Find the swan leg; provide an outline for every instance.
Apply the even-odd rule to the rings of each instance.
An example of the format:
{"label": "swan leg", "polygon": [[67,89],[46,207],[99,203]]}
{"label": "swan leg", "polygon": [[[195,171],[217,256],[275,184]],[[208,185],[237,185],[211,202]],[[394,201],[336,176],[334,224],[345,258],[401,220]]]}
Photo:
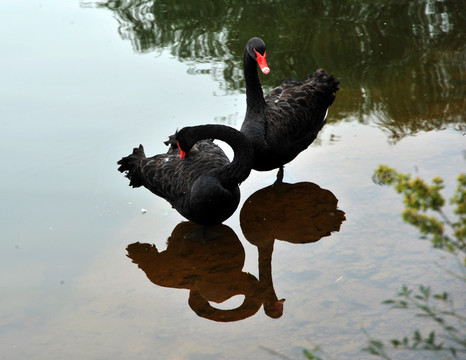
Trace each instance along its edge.
{"label": "swan leg", "polygon": [[280,166],[279,170],[278,171],[276,176],[276,180],[273,185],[277,185],[282,183],[283,182],[284,170],[283,166]]}

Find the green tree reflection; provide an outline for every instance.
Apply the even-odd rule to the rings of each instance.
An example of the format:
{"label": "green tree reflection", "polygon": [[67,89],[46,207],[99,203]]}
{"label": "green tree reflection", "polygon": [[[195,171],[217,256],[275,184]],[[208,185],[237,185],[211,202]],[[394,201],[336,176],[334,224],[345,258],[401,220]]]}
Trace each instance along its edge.
{"label": "green tree reflection", "polygon": [[166,0],[116,0],[97,4],[87,3],[82,5],[110,9],[119,23],[119,32],[122,38],[130,41],[136,53],[159,52],[168,48],[173,56],[189,64],[190,72],[209,73],[225,93],[245,90],[242,72],[242,54],[245,43],[251,36],[260,36],[266,41],[272,73],[262,81],[265,88],[271,88],[287,77],[303,78],[321,66],[341,79],[341,90],[334,105],[330,121],[353,119],[364,123],[374,121],[395,141],[409,134],[448,127],[465,131],[466,95],[466,10],[464,1],[449,0],[387,1],[352,0],[342,1],[318,0],[305,1],[297,0],[229,0],[216,2],[205,0],[180,0],[175,2]]}

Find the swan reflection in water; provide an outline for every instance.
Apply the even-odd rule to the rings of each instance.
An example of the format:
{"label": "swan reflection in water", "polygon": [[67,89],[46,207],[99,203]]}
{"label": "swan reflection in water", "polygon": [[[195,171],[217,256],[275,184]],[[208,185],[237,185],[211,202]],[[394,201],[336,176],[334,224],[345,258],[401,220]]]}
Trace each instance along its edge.
{"label": "swan reflection in water", "polygon": [[[254,315],[260,308],[263,302],[261,287],[256,277],[243,271],[245,252],[242,244],[233,230],[224,224],[209,227],[210,240],[206,241],[191,238],[192,234],[204,228],[192,222],[182,222],[176,226],[168,240],[166,250],[159,252],[155,245],[149,244],[134,243],[127,247],[128,257],[144,271],[151,282],[159,286],[189,289],[189,305],[194,312],[200,316],[212,320],[226,322],[240,320]],[[217,309],[210,305],[209,301],[221,303],[232,297],[240,294],[244,295],[244,301],[238,308],[229,310]]]}
{"label": "swan reflection in water", "polygon": [[243,234],[247,240],[258,248],[259,280],[269,294],[264,302],[264,310],[268,315],[273,314],[277,317],[283,312],[283,305],[284,299],[278,300],[274,290],[272,278],[272,256],[275,240],[281,240],[296,244],[302,244],[315,242],[326,236],[330,236],[332,232],[340,230],[341,223],[345,220],[345,213],[337,208],[338,200],[331,191],[324,189],[313,183],[303,182],[292,184],[282,182],[273,184],[254,193],[245,201],[240,214],[240,223]]}
{"label": "swan reflection in water", "polygon": [[[193,238],[193,234],[203,232],[205,228],[190,222],[182,222],[175,227],[167,241],[167,249],[160,252],[153,244],[139,243],[130,244],[127,248],[128,257],[144,271],[151,282],[162,287],[189,289],[189,306],[198,316],[221,322],[238,321],[254,315],[264,304],[264,311],[269,317],[278,318],[282,316],[284,299],[278,299],[274,289],[272,277],[272,253],[275,240],[281,240],[300,244],[314,242],[340,229],[340,225],[345,219],[344,212],[337,209],[338,200],[329,190],[321,189],[318,185],[306,182],[296,184],[278,183],[260,190],[249,197],[244,204],[240,214],[241,228],[247,240],[258,248],[259,258],[259,279],[243,270],[245,255],[244,247],[233,230],[224,224],[208,227],[209,240],[203,241]],[[221,303],[237,295],[244,295],[244,301],[238,308],[228,310],[215,308],[210,302]]]}

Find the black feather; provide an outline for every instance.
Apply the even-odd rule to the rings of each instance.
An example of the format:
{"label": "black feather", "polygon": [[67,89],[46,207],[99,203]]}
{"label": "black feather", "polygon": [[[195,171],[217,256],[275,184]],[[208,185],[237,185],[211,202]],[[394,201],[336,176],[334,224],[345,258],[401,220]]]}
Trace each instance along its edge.
{"label": "black feather", "polygon": [[334,101],[339,82],[331,75],[322,69],[317,70],[304,81],[298,81],[293,78],[282,81],[281,85],[271,90],[269,94],[264,98],[257,72],[257,64],[254,57],[250,55],[250,47],[261,47],[265,53],[265,44],[260,38],[251,38],[246,45],[244,53],[244,71],[246,83],[247,105],[247,112],[241,130],[251,142],[254,148],[254,161],[253,170],[265,171],[283,167],[283,165],[291,161],[314,141],[326,121],[326,113],[328,108]]}

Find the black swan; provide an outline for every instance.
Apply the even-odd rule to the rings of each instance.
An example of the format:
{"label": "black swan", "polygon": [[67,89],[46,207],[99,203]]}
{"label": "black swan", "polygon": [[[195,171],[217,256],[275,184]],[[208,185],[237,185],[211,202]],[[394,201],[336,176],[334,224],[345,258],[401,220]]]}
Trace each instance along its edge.
{"label": "black swan", "polygon": [[[237,208],[240,198],[239,184],[249,176],[253,160],[253,149],[251,144],[241,132],[228,126],[220,125],[200,125],[202,126],[186,127],[177,132],[165,143],[171,146],[167,153],[146,158],[142,144],[134,149],[132,154],[118,161],[120,172],[126,172],[126,176],[130,179],[130,186],[135,187],[144,186],[155,194],[167,200],[182,216],[200,225],[213,225],[221,223],[231,216]],[[230,145],[234,152],[234,157],[231,163],[220,147],[214,144],[211,139],[219,139]]]}
{"label": "black swan", "polygon": [[246,85],[247,111],[241,130],[254,146],[254,159],[253,170],[266,171],[278,168],[277,182],[281,182],[283,177],[283,165],[291,161],[314,141],[318,133],[326,122],[328,108],[334,101],[339,82],[334,79],[333,75],[328,75],[325,70],[319,69],[302,82],[294,79],[283,81],[281,85],[275,88],[264,98],[257,71],[257,64],[265,75],[271,72],[266,61],[266,49],[264,41],[260,38],[254,37],[247,42],[244,52],[243,62]]}

